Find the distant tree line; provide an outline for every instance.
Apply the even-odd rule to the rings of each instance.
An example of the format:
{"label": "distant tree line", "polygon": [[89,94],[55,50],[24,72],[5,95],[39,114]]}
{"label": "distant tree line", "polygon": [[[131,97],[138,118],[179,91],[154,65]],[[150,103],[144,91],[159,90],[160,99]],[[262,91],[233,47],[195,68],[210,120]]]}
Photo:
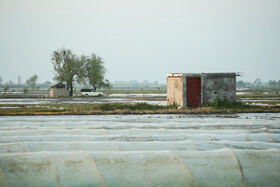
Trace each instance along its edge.
{"label": "distant tree line", "polygon": [[4,84],[2,84],[2,80],[3,82],[1,75],[0,78],[0,86],[4,86],[7,89],[9,89],[9,87],[14,88],[20,88],[24,87],[29,88],[33,90],[37,86],[38,76],[39,75],[34,75],[32,76],[26,80],[26,83],[24,84],[21,83],[21,78],[19,75],[17,79],[18,81],[18,83],[17,84],[13,83],[15,82],[9,81]]}
{"label": "distant tree line", "polygon": [[73,86],[74,82],[82,84],[88,87],[90,85],[95,89],[106,88],[110,88],[110,83],[105,77],[106,69],[104,65],[104,61],[94,53],[90,56],[86,56],[84,55],[78,56],[69,49],[65,49],[63,48],[56,51],[54,51],[51,58],[55,72],[54,80],[55,80],[61,83],[65,83],[67,87],[70,91],[70,96],[74,95],[73,94]]}
{"label": "distant tree line", "polygon": [[257,78],[259,79],[257,79],[253,82],[243,81],[241,80],[237,81],[236,86],[237,84],[237,88],[246,88],[263,89],[267,88],[270,89],[279,89],[280,87],[280,80],[276,81],[277,80],[270,80],[267,82],[262,82],[261,79]]}
{"label": "distant tree line", "polygon": [[[77,63],[82,63],[77,66],[79,70],[75,71],[71,73],[71,68],[68,68],[75,65],[70,63],[64,63],[69,61],[69,57],[65,56],[65,62],[63,63],[59,63],[53,62],[55,65],[60,64],[60,66],[56,66],[58,72],[57,73],[54,79],[62,83],[66,83],[68,88],[73,89],[73,84],[75,84],[75,87],[85,87],[87,88],[91,86],[96,89],[103,88],[108,89],[114,87],[115,89],[124,88],[159,88],[161,89],[166,88],[166,84],[159,84],[158,81],[150,82],[146,80],[141,82],[135,80],[127,81],[115,81],[114,83],[110,83],[107,79],[103,79],[106,71],[103,60],[99,57],[94,54],[88,57],[82,55],[79,59],[75,54],[73,58],[77,58]],[[23,84],[20,75],[17,79],[18,83],[17,84],[11,81],[4,82],[0,75],[0,88],[25,88],[25,90],[31,89],[48,88],[53,84],[49,81],[42,83],[38,83],[38,75],[33,75],[26,80]],[[236,83],[237,88],[242,88],[265,89],[280,89],[280,80],[270,80],[267,82],[263,82],[259,78],[252,82],[239,80]],[[72,53],[70,50],[68,53]],[[61,51],[58,52],[61,53]]]}
{"label": "distant tree line", "polygon": [[112,83],[112,86],[115,88],[161,88],[165,87],[166,89],[166,84],[161,84],[157,82],[159,81],[150,82],[147,80],[142,81],[144,82],[140,82],[135,80],[132,80],[128,81],[116,81]]}

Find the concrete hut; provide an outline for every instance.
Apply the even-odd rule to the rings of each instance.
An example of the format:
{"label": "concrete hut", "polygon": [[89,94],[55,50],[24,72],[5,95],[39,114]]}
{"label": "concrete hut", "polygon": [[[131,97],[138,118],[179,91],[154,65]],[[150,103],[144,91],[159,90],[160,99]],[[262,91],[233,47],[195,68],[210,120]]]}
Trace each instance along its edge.
{"label": "concrete hut", "polygon": [[60,83],[57,84],[52,86],[51,89],[50,93],[50,97],[69,97],[69,91],[64,84]]}
{"label": "concrete hut", "polygon": [[236,99],[236,73],[173,73],[167,75],[167,104],[169,105],[176,104],[184,107],[188,106],[193,107],[200,106],[207,103],[215,103],[218,99],[222,100],[235,101]]}

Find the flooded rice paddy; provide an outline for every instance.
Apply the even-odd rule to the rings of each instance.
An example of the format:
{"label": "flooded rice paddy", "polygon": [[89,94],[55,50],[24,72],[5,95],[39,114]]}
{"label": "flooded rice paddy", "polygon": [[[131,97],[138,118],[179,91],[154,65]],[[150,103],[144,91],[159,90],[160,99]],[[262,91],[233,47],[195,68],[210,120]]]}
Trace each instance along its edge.
{"label": "flooded rice paddy", "polygon": [[223,115],[147,115],[57,116],[33,116],[0,117],[0,186],[280,186],[280,114],[275,114],[245,114]]}
{"label": "flooded rice paddy", "polygon": [[[92,104],[113,103],[135,103],[144,102],[150,104],[154,104],[163,105],[163,106],[167,105],[167,101],[145,100],[139,100],[131,98],[115,97],[92,97],[86,98],[80,97],[76,97],[74,98],[0,98],[0,104],[2,105],[1,108],[5,107],[7,107],[3,105],[31,105],[52,104]],[[8,106],[11,107],[13,106]]]}
{"label": "flooded rice paddy", "polygon": [[[168,105],[166,100],[167,94],[165,93],[143,93],[145,94],[129,93],[125,94],[112,94],[106,95],[102,98],[98,97],[92,97],[86,98],[82,97],[64,98],[50,98],[49,95],[41,95],[41,97],[17,98],[8,97],[0,98],[0,104],[1,104],[0,108],[5,108],[4,104],[5,105],[30,105],[53,104],[91,104],[114,103],[135,103],[144,102],[150,104],[155,104],[164,106]],[[280,97],[276,96],[274,97],[261,95],[260,97],[251,97],[252,94],[245,94],[247,92],[237,92],[237,95],[243,94],[248,95],[248,97],[237,98],[237,100],[247,104],[263,106],[280,106]],[[11,107],[13,106],[8,106]]]}

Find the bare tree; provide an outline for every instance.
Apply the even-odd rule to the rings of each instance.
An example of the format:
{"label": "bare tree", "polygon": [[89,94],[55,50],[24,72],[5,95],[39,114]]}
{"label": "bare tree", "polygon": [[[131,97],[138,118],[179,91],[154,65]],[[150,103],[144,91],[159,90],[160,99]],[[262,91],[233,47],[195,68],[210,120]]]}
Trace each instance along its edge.
{"label": "bare tree", "polygon": [[19,75],[17,79],[18,81],[18,85],[21,85],[21,77]]}

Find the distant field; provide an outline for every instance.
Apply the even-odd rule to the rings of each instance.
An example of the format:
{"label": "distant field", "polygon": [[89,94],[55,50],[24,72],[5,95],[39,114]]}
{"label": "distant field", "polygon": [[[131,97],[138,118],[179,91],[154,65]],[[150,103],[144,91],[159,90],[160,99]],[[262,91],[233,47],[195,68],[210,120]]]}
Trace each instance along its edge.
{"label": "distant field", "polygon": [[[130,103],[145,102],[149,104],[166,105],[167,95],[167,89],[147,88],[144,89],[122,89],[104,90],[100,90],[106,95],[102,98],[81,98],[79,94],[79,90],[75,90],[74,97],[70,98],[49,98],[50,94],[48,90],[32,90],[25,94],[20,89],[14,90],[10,90],[5,93],[2,91],[0,91],[0,104],[3,108],[8,103],[13,105],[13,99],[25,99],[23,100],[16,100],[16,104],[35,104],[50,104],[63,103],[89,104],[108,103]],[[237,90],[237,101],[241,101],[243,103],[252,105],[265,106],[280,106],[280,90]]]}

